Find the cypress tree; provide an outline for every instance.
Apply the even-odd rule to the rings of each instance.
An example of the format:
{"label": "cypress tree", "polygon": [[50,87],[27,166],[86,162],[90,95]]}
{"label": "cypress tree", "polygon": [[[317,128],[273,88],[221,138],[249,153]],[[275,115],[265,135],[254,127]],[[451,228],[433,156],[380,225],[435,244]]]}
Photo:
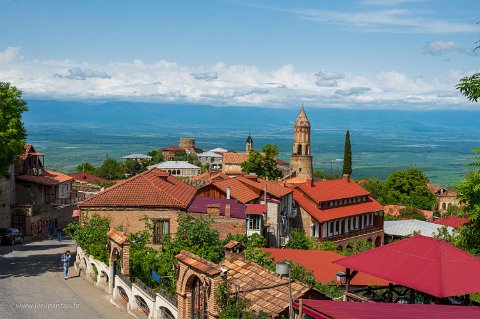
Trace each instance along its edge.
{"label": "cypress tree", "polygon": [[346,132],[344,151],[343,173],[343,174],[347,174],[351,175],[352,171],[352,156],[350,140],[350,134],[348,129]]}

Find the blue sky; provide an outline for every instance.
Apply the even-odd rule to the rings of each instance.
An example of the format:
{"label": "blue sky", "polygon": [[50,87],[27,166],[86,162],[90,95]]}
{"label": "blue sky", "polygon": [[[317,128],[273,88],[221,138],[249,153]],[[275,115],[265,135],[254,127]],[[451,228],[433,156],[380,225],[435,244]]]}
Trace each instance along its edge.
{"label": "blue sky", "polygon": [[297,107],[302,102],[311,107],[396,108],[421,109],[444,108],[475,108],[453,89],[459,78],[479,70],[479,56],[471,51],[479,39],[480,1],[376,0],[348,1],[76,1],[3,0],[0,12],[0,27],[3,31],[0,40],[0,81],[8,81],[21,88],[27,97],[81,100],[123,100],[231,105],[255,105],[269,107]]}

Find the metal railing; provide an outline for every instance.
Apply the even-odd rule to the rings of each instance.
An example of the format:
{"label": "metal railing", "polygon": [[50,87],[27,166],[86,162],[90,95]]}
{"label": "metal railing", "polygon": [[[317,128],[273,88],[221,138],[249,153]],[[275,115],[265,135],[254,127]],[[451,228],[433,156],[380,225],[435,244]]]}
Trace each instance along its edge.
{"label": "metal railing", "polygon": [[384,228],[380,226],[373,226],[371,227],[366,228],[362,229],[354,230],[337,235],[334,235],[326,237],[320,238],[321,241],[335,241],[358,236],[368,234],[373,232],[380,231]]}
{"label": "metal railing", "polygon": [[151,288],[149,287],[140,280],[141,279],[135,278],[135,283],[143,292],[149,296],[154,300],[156,299],[155,291]]}
{"label": "metal railing", "polygon": [[132,287],[132,283],[129,277],[124,275],[120,273],[117,273],[116,276],[118,276],[127,286],[131,288]]}

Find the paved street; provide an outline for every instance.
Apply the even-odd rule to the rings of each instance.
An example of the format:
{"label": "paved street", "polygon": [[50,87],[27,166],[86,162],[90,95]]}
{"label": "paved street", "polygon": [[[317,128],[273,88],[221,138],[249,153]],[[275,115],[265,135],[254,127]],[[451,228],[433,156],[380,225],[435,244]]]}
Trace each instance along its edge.
{"label": "paved street", "polygon": [[64,280],[60,259],[61,254],[66,250],[75,251],[74,241],[68,240],[62,242],[43,240],[13,246],[0,246],[0,318],[4,319],[11,318],[104,318],[132,318],[126,313],[117,308],[109,302],[110,296],[90,284],[83,279],[78,277],[74,267],[71,267],[69,272],[70,280]]}

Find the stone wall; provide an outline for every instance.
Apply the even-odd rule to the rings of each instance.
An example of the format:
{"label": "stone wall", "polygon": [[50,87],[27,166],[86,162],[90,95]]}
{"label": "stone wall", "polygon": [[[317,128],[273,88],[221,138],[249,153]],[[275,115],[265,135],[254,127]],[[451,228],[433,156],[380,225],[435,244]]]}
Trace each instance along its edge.
{"label": "stone wall", "polygon": [[15,186],[13,174],[14,169],[12,164],[9,168],[9,177],[0,176],[0,227],[11,227],[11,206],[14,202],[14,192]]}
{"label": "stone wall", "polygon": [[304,178],[312,178],[313,175],[312,156],[295,155],[291,155],[290,162],[290,167],[291,169],[296,171],[296,176]]}

